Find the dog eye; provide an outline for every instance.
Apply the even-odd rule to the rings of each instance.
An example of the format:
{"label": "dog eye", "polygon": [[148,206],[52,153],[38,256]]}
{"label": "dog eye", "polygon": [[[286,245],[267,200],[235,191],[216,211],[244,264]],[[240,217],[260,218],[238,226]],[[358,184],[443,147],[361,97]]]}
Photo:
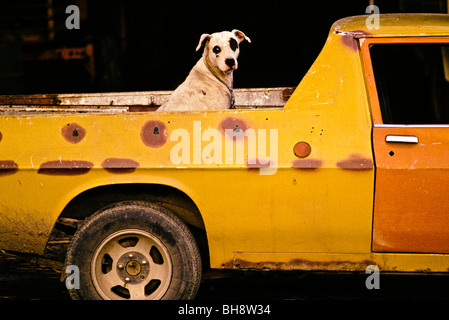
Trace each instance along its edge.
{"label": "dog eye", "polygon": [[217,54],[221,52],[221,48],[219,46],[215,46],[213,49],[213,51],[216,55]]}

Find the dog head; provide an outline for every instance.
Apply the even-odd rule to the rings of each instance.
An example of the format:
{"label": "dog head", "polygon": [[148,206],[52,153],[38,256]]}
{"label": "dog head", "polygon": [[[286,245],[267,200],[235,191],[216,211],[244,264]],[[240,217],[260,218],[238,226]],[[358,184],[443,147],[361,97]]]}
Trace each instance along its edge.
{"label": "dog head", "polygon": [[203,34],[195,51],[197,51],[204,47],[203,55],[207,57],[209,61],[224,73],[229,74],[239,66],[237,60],[239,53],[239,46],[241,42],[245,40],[251,43],[251,40],[241,31],[235,29],[230,32],[226,31],[210,34]]}

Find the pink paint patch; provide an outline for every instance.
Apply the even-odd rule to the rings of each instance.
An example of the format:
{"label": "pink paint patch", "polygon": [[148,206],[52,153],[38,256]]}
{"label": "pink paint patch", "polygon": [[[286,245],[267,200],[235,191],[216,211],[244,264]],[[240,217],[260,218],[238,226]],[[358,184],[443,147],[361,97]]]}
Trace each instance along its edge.
{"label": "pink paint patch", "polygon": [[86,134],[86,130],[83,127],[76,123],[70,123],[65,126],[61,129],[61,133],[64,138],[69,142],[75,144],[79,142],[84,138]]}
{"label": "pink paint patch", "polygon": [[167,142],[168,136],[167,130],[165,124],[158,120],[150,120],[144,124],[141,130],[140,137],[142,141],[146,146],[154,148],[158,148],[162,146]]}
{"label": "pink paint patch", "polygon": [[0,176],[4,176],[11,175],[17,172],[19,167],[18,166],[14,161],[10,160],[1,160],[0,163]]}
{"label": "pink paint patch", "polygon": [[125,174],[134,172],[139,165],[139,163],[138,162],[131,159],[119,158],[108,158],[103,161],[102,166],[106,171],[111,173],[118,174]]}
{"label": "pink paint patch", "polygon": [[296,169],[304,169],[308,170],[317,169],[321,167],[322,167],[322,161],[317,159],[297,159],[292,162],[292,167]]}

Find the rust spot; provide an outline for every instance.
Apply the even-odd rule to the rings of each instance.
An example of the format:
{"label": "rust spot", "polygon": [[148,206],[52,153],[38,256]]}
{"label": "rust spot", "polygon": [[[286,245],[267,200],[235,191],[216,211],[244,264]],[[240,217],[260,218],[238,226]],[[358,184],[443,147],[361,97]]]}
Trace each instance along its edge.
{"label": "rust spot", "polygon": [[79,142],[84,138],[86,134],[86,130],[83,127],[76,123],[70,123],[65,126],[61,129],[61,133],[64,138],[69,142],[75,144]]}
{"label": "rust spot", "polygon": [[153,105],[133,105],[128,107],[129,112],[151,112],[157,110],[159,106]]}
{"label": "rust spot", "polygon": [[357,42],[351,34],[344,34],[342,37],[342,41],[344,45],[350,48],[351,50],[356,51],[358,50]]}
{"label": "rust spot", "polygon": [[41,165],[38,171],[38,174],[50,175],[61,176],[67,176],[80,175],[88,173],[93,166],[93,163],[91,162],[79,160],[56,160],[54,161],[49,161],[42,164]]}
{"label": "rust spot", "polygon": [[292,167],[296,169],[310,169],[308,170],[317,169],[321,167],[322,167],[322,161],[318,159],[297,159],[292,162]]}
{"label": "rust spot", "polygon": [[1,160],[0,163],[0,176],[4,176],[11,175],[17,172],[18,170],[18,164],[11,160]]}
{"label": "rust spot", "polygon": [[3,137],[3,135],[0,131],[0,141],[2,141]]}
{"label": "rust spot", "polygon": [[293,88],[286,88],[282,90],[281,94],[281,98],[285,101],[286,101],[290,98],[294,91],[295,91],[296,87],[291,87]]}
{"label": "rust spot", "polygon": [[106,171],[111,173],[118,174],[125,174],[134,172],[139,165],[139,163],[131,159],[119,158],[108,158],[103,161],[102,166]]}
{"label": "rust spot", "polygon": [[249,127],[246,123],[246,122],[240,119],[229,117],[221,121],[218,128],[220,132],[229,138],[234,138],[238,139],[240,138],[244,138],[244,133]]}
{"label": "rust spot", "polygon": [[287,262],[274,262],[270,261],[252,262],[240,259],[234,259],[229,262],[222,264],[222,268],[229,269],[258,270],[331,270],[348,271],[365,270],[368,265],[375,265],[376,263],[370,260],[356,261],[311,261],[303,259],[293,259]]}
{"label": "rust spot", "polygon": [[141,130],[140,137],[142,141],[146,146],[154,148],[158,148],[162,146],[167,142],[168,136],[167,130],[165,124],[158,120],[150,120],[144,124]]}
{"label": "rust spot", "polygon": [[60,105],[62,101],[57,98],[57,95],[51,94],[37,94],[35,95],[7,95],[0,97],[0,105]]}
{"label": "rust spot", "polygon": [[336,163],[337,167],[347,170],[372,170],[374,166],[373,167],[373,163],[371,159],[364,158],[359,155],[358,155],[353,154],[350,158]]}
{"label": "rust spot", "polygon": [[371,37],[374,35],[370,33],[363,30],[355,30],[348,32],[343,32],[337,31],[334,33],[342,35],[342,41],[344,45],[348,47],[354,51],[358,51],[358,44],[356,40],[356,38],[367,37]]}

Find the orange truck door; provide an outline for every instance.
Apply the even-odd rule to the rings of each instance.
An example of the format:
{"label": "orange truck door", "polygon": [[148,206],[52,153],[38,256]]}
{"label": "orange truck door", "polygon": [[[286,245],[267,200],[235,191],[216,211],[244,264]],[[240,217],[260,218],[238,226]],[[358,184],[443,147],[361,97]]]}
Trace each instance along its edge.
{"label": "orange truck door", "polygon": [[371,39],[362,44],[362,49],[374,123],[373,134],[373,144],[375,160],[377,169],[376,178],[372,248],[376,252],[449,253],[449,38],[404,38],[402,39]]}

